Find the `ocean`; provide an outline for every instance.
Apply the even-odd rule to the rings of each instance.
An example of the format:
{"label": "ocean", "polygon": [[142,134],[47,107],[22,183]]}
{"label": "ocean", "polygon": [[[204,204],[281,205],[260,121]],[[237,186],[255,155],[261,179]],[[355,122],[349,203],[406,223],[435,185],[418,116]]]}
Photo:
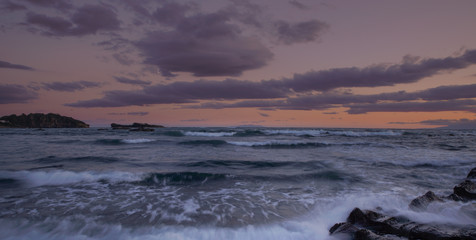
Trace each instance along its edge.
{"label": "ocean", "polygon": [[469,171],[476,166],[476,130],[400,130],[378,129],[258,128],[169,128],[157,129],[153,132],[131,132],[126,130],[74,129],[0,129],[0,239],[273,239],[336,239],[329,235],[329,228],[338,222],[343,222],[353,208],[372,209],[379,208],[382,212],[406,217],[420,223],[437,223],[459,225],[476,224],[476,217],[462,211],[469,203],[453,202],[430,208],[423,212],[414,212],[407,207],[410,201],[430,190],[441,195],[451,195],[454,186],[463,181]]}

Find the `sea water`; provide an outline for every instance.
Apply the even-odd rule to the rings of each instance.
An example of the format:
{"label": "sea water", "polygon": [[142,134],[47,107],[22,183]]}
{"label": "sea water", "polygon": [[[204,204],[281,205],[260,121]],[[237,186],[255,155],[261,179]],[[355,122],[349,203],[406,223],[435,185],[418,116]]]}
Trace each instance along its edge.
{"label": "sea water", "polygon": [[450,194],[454,185],[462,182],[470,169],[476,167],[476,130],[407,130],[361,129],[245,128],[165,128],[150,132],[132,132],[125,130],[105,130],[91,129],[0,129],[0,239],[273,239],[334,239],[327,231],[335,223],[344,221],[352,208],[377,209],[391,215],[402,215],[420,223],[476,224],[476,217],[463,211],[470,203],[449,202],[436,205],[423,212],[412,212],[407,205],[412,199],[430,190],[440,195]]}

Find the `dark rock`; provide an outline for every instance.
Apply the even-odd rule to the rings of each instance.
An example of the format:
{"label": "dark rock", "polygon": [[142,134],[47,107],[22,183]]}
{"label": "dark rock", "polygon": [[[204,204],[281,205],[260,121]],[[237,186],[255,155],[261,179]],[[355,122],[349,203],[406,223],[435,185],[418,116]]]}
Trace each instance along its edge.
{"label": "dark rock", "polygon": [[476,200],[476,183],[473,182],[469,180],[466,180],[453,188],[453,194],[459,197],[464,201],[472,200]]}
{"label": "dark rock", "polygon": [[414,210],[415,211],[421,211],[426,209],[431,202],[437,201],[442,202],[443,200],[431,191],[428,191],[428,192],[421,196],[414,199],[414,201],[413,199],[409,205],[410,209]]}
{"label": "dark rock", "polygon": [[371,231],[366,229],[360,229],[354,233],[353,239],[356,240],[398,240],[407,239],[393,235],[378,235]]}
{"label": "dark rock", "polygon": [[81,121],[68,117],[57,114],[49,113],[47,114],[37,113],[25,115],[26,114],[18,115],[14,115],[4,116],[0,118],[0,127],[13,128],[88,128],[89,125]]}
{"label": "dark rock", "polygon": [[338,223],[333,226],[329,231],[332,234],[337,234],[341,233],[346,234],[353,234],[360,229],[358,228],[352,224],[347,222],[341,222],[343,223]]}
{"label": "dark rock", "polygon": [[473,168],[467,176],[467,179],[476,179],[476,168]]}

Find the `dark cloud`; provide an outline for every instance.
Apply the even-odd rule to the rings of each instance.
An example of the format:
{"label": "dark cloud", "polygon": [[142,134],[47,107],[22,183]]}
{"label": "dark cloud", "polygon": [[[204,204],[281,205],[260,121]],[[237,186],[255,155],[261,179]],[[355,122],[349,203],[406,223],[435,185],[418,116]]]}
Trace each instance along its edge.
{"label": "dark cloud", "polygon": [[441,101],[419,102],[408,102],[390,103],[368,104],[358,104],[347,106],[351,108],[347,112],[350,114],[360,114],[372,112],[430,112],[453,111],[461,111],[472,112],[476,113],[476,100],[450,100],[448,101]]}
{"label": "dark cloud", "polygon": [[109,115],[124,116],[122,115],[137,116],[144,116],[149,114],[149,112],[128,112],[126,113],[109,113]]}
{"label": "dark cloud", "polygon": [[288,4],[290,4],[295,7],[301,10],[307,10],[308,8],[309,7],[300,2],[296,0],[292,0],[288,2],[290,3]]}
{"label": "dark cloud", "polygon": [[23,86],[19,85],[7,84],[3,84],[5,85],[0,85],[0,104],[22,103],[25,103],[38,98],[38,93],[27,88]]}
{"label": "dark cloud", "polygon": [[59,82],[43,83],[43,88],[47,90],[59,91],[68,92],[72,92],[82,90],[87,88],[98,87],[102,85],[102,84],[96,82],[84,81],[78,81],[76,82]]}
{"label": "dark cloud", "polygon": [[15,69],[24,70],[28,70],[32,71],[36,69],[33,68],[28,66],[18,64],[14,64],[4,61],[0,61],[0,68],[6,68]]}
{"label": "dark cloud", "polygon": [[[360,114],[370,112],[390,111],[389,109],[393,109],[397,112],[402,111],[408,106],[407,110],[412,112],[421,110],[424,112],[449,111],[448,109],[453,110],[450,105],[453,103],[461,105],[454,106],[455,111],[474,111],[470,101],[469,105],[460,99],[469,99],[476,98],[476,83],[471,85],[449,86],[443,86],[415,92],[407,92],[403,91],[368,95],[357,95],[349,93],[329,92],[316,95],[306,95],[290,97],[284,100],[259,100],[243,101],[232,103],[210,102],[191,107],[194,108],[209,108],[213,109],[234,108],[260,108],[290,110],[322,110],[340,107],[345,107],[349,108],[348,112],[352,114]],[[426,100],[430,102],[415,102],[415,101]],[[441,104],[441,108],[438,108],[438,104]]]}
{"label": "dark cloud", "polygon": [[132,79],[124,77],[120,77],[114,76],[116,77],[113,77],[116,81],[121,83],[133,85],[139,85],[143,86],[146,85],[150,85],[151,83],[152,82],[135,79]]}
{"label": "dark cloud", "polygon": [[157,22],[168,25],[175,25],[182,21],[182,20],[186,18],[186,13],[192,9],[194,8],[194,6],[190,4],[184,4],[176,2],[167,1],[158,7],[152,15],[152,16]]}
{"label": "dark cloud", "polygon": [[259,112],[258,114],[262,116],[263,117],[267,117],[271,116],[268,114]]}
{"label": "dark cloud", "polygon": [[75,10],[70,19],[66,19],[62,17],[53,17],[42,14],[38,14],[31,12],[27,14],[26,23],[32,25],[43,28],[42,33],[46,35],[57,36],[81,36],[93,34],[96,34],[101,31],[111,31],[119,29],[120,23],[115,12],[109,7],[105,5],[85,5]]}
{"label": "dark cloud", "polygon": [[308,20],[310,21],[301,22],[293,24],[283,21],[279,21],[275,23],[279,40],[284,43],[289,45],[290,44],[308,42],[316,41],[329,27],[327,23],[316,20]]}
{"label": "dark cloud", "polygon": [[163,76],[171,77],[177,72],[189,72],[196,76],[240,76],[244,71],[264,67],[273,56],[270,50],[263,45],[258,39],[249,37],[243,36],[240,29],[237,25],[232,23],[230,16],[225,12],[216,12],[207,14],[197,14],[189,17],[177,16],[176,22],[169,19],[170,24],[174,23],[174,29],[169,31],[159,31],[153,32],[135,44],[142,53],[145,58],[144,63],[157,66]]}
{"label": "dark cloud", "polygon": [[11,2],[12,1],[5,0],[7,1],[2,2],[0,6],[1,6],[0,9],[5,10],[11,12],[15,11],[26,10],[27,8],[23,5]]}
{"label": "dark cloud", "polygon": [[54,8],[62,10],[67,10],[73,7],[73,5],[67,1],[61,0],[24,0],[24,1],[34,5],[43,7]]}
{"label": "dark cloud", "polygon": [[[476,50],[467,50],[462,55],[438,59],[424,59],[406,56],[401,64],[389,65],[375,65],[364,68],[342,68],[297,74],[292,78],[277,80],[264,80],[257,82],[229,79],[222,81],[199,80],[191,82],[178,82],[151,86],[141,90],[127,91],[106,91],[103,98],[90,100],[69,104],[76,107],[109,107],[156,104],[181,103],[195,103],[201,100],[214,100],[220,102],[202,102],[198,105],[186,106],[188,108],[209,108],[213,109],[232,108],[258,108],[264,110],[322,110],[340,107],[347,107],[350,114],[359,114],[368,112],[391,111],[474,111],[472,103],[462,100],[476,98],[476,84],[442,86],[414,92],[403,91],[368,95],[358,95],[336,89],[343,87],[365,87],[390,86],[401,83],[411,83],[444,71],[450,71],[463,68],[476,63]],[[455,107],[448,106],[455,102]],[[245,100],[231,103],[234,100]],[[222,100],[231,100],[226,103]]]}
{"label": "dark cloud", "polygon": [[278,98],[285,97],[287,92],[281,89],[269,88],[263,87],[262,83],[256,83],[248,81],[243,81],[231,79],[227,79],[223,81],[215,81],[199,80],[192,82],[176,82],[166,85],[159,84],[136,91],[111,91],[105,92],[105,96],[101,99],[97,99],[77,102],[78,103],[67,104],[68,106],[81,107],[113,107],[137,105],[178,103],[192,103],[198,100],[224,100],[247,99],[257,99]]}
{"label": "dark cloud", "polygon": [[476,119],[471,120],[469,119],[461,119],[457,120],[453,119],[439,119],[435,120],[429,120],[418,122],[426,125],[430,125],[445,126],[441,128],[456,129],[475,129],[476,127]]}
{"label": "dark cloud", "polygon": [[383,64],[360,68],[353,67],[349,68],[337,68],[328,70],[316,71],[312,71],[302,74],[295,74],[292,78],[284,80],[284,84],[295,91],[299,92],[312,91],[326,91],[343,87],[368,87],[391,86],[404,83],[414,83],[424,78],[432,76],[443,71],[451,71],[465,68],[472,64],[476,64],[476,50],[468,50],[463,54],[456,57],[448,57],[440,59],[435,58],[425,59],[418,59],[407,57],[404,58],[402,64],[388,65]]}

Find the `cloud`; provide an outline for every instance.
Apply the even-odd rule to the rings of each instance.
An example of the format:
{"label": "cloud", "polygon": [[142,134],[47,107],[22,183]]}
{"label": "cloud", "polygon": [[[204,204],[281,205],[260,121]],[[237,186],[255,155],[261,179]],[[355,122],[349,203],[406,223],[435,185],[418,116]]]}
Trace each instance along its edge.
{"label": "cloud", "polygon": [[103,93],[106,95],[101,99],[96,99],[77,102],[65,105],[76,107],[113,107],[137,105],[140,106],[152,104],[187,103],[192,103],[198,100],[224,100],[247,99],[261,99],[285,97],[287,92],[281,89],[271,88],[263,88],[261,83],[257,83],[232,79],[227,79],[223,81],[198,80],[193,82],[175,82],[167,85],[161,84],[143,88],[142,90],[128,91],[110,91]]}
{"label": "cloud", "polygon": [[31,25],[37,26],[41,28],[43,34],[51,36],[56,36],[60,37],[65,36],[81,36],[93,34],[96,34],[101,31],[111,31],[119,29],[120,23],[115,12],[109,7],[105,5],[85,5],[75,10],[70,19],[66,19],[61,17],[53,17],[42,14],[37,14],[30,11],[27,15],[26,22]]}
{"label": "cloud", "polygon": [[15,69],[24,70],[28,70],[32,71],[36,69],[33,68],[28,66],[16,64],[14,64],[4,61],[0,61],[0,68],[6,68]]}
{"label": "cloud", "polygon": [[309,7],[300,2],[296,0],[292,0],[288,2],[290,3],[288,4],[290,4],[295,7],[301,10],[307,10],[308,8]]}
{"label": "cloud", "polygon": [[347,107],[351,107],[347,112],[350,114],[360,114],[372,112],[430,112],[453,111],[463,111],[472,112],[476,113],[476,100],[449,100],[447,101],[441,101],[419,102],[410,102],[390,103],[368,104],[357,104]]}
{"label": "cloud", "polygon": [[271,116],[268,114],[259,112],[258,114],[262,116],[263,117],[267,117]]}
{"label": "cloud", "polygon": [[78,81],[76,82],[59,82],[43,83],[43,88],[47,90],[59,91],[68,92],[72,92],[82,90],[87,88],[98,87],[102,85],[102,84],[96,82],[84,81]]}
{"label": "cloud", "polygon": [[19,85],[7,84],[3,84],[5,85],[0,85],[0,104],[22,103],[26,103],[30,101],[38,98],[38,93],[27,88],[23,86]]}
{"label": "cloud", "polygon": [[23,5],[15,3],[12,2],[7,0],[8,1],[4,1],[1,5],[1,7],[0,9],[5,10],[11,12],[24,10],[28,9]]}
{"label": "cloud", "polygon": [[71,9],[73,6],[72,4],[66,1],[62,0],[24,0],[24,1],[37,6],[45,7],[49,7],[58,9],[63,10]]}
{"label": "cloud", "polygon": [[392,86],[399,84],[416,82],[424,78],[432,76],[444,71],[451,71],[465,68],[476,63],[476,50],[468,50],[463,54],[456,57],[417,59],[410,57],[404,57],[402,63],[392,65],[380,64],[362,68],[353,67],[347,68],[340,68],[318,71],[312,71],[301,74],[296,74],[291,78],[284,80],[284,85],[298,92],[313,91],[327,91],[338,88],[347,87],[369,87]]}
{"label": "cloud", "polygon": [[124,77],[120,77],[114,76],[113,78],[118,82],[126,84],[135,85],[139,85],[143,86],[146,85],[150,85],[151,83],[152,82],[135,79],[132,79]]}
{"label": "cloud", "polygon": [[[193,108],[208,108],[212,109],[235,108],[260,108],[290,110],[322,110],[340,107],[345,107],[349,108],[348,113],[353,114],[361,114],[369,112],[375,112],[406,111],[413,112],[418,111],[427,112],[448,111],[452,110],[459,111],[473,111],[472,102],[466,102],[462,100],[476,98],[476,84],[458,85],[442,86],[414,92],[407,92],[403,91],[368,95],[356,95],[351,93],[329,92],[316,95],[305,95],[289,97],[284,100],[255,100],[241,101],[233,103],[210,102],[190,107]],[[455,106],[447,106],[455,103]],[[429,102],[420,102],[424,100]]]}
{"label": "cloud", "polygon": [[[67,106],[82,107],[113,107],[122,106],[177,103],[196,103],[201,100],[215,100],[215,102],[202,102],[198,105],[186,106],[188,108],[207,108],[212,109],[235,108],[258,108],[264,110],[322,110],[340,107],[349,108],[348,113],[355,114],[380,111],[403,111],[405,106],[409,107],[407,111],[416,111],[430,105],[427,111],[447,111],[451,109],[459,111],[473,111],[470,105],[459,105],[453,108],[447,107],[438,109],[430,103],[443,104],[451,100],[458,100],[476,98],[476,84],[442,86],[414,92],[403,91],[365,95],[358,95],[347,92],[343,92],[336,88],[346,87],[383,86],[415,82],[427,76],[434,75],[444,71],[449,71],[466,67],[476,62],[476,50],[467,50],[462,55],[438,59],[425,59],[410,57],[405,57],[401,64],[389,65],[375,65],[364,68],[345,68],[326,70],[302,74],[295,74],[293,78],[287,78],[279,80],[264,80],[257,82],[242,80],[227,79],[223,81],[197,80],[192,82],[178,82],[154,85],[141,90],[123,91],[109,91],[104,93],[104,97],[100,99],[87,100],[69,104]],[[244,100],[236,102],[229,102],[234,100]]]}
{"label": "cloud", "polygon": [[317,40],[323,32],[330,28],[328,24],[324,22],[316,20],[310,20],[293,24],[283,21],[279,21],[275,23],[277,31],[277,35],[280,41],[288,45],[296,43],[311,42]]}
{"label": "cloud", "polygon": [[149,112],[129,112],[125,113],[110,113],[107,115],[115,115],[120,116],[124,115],[135,116],[144,116],[149,114]]}
{"label": "cloud", "polygon": [[461,119],[457,120],[453,119],[439,119],[435,120],[428,120],[419,122],[419,123],[427,125],[441,125],[445,126],[441,128],[456,129],[475,129],[476,127],[476,119],[471,120],[469,119]]}
{"label": "cloud", "polygon": [[172,77],[178,72],[187,72],[191,73],[195,76],[239,76],[245,71],[260,68],[264,66],[272,59],[273,55],[270,50],[261,43],[258,39],[242,35],[239,27],[231,21],[231,17],[224,11],[205,14],[198,14],[186,17],[182,15],[182,11],[175,10],[174,17],[170,16],[163,20],[170,24],[175,24],[173,29],[168,31],[157,31],[149,33],[146,37],[135,43],[135,45],[140,51],[145,58],[144,63],[157,66],[163,76]]}

